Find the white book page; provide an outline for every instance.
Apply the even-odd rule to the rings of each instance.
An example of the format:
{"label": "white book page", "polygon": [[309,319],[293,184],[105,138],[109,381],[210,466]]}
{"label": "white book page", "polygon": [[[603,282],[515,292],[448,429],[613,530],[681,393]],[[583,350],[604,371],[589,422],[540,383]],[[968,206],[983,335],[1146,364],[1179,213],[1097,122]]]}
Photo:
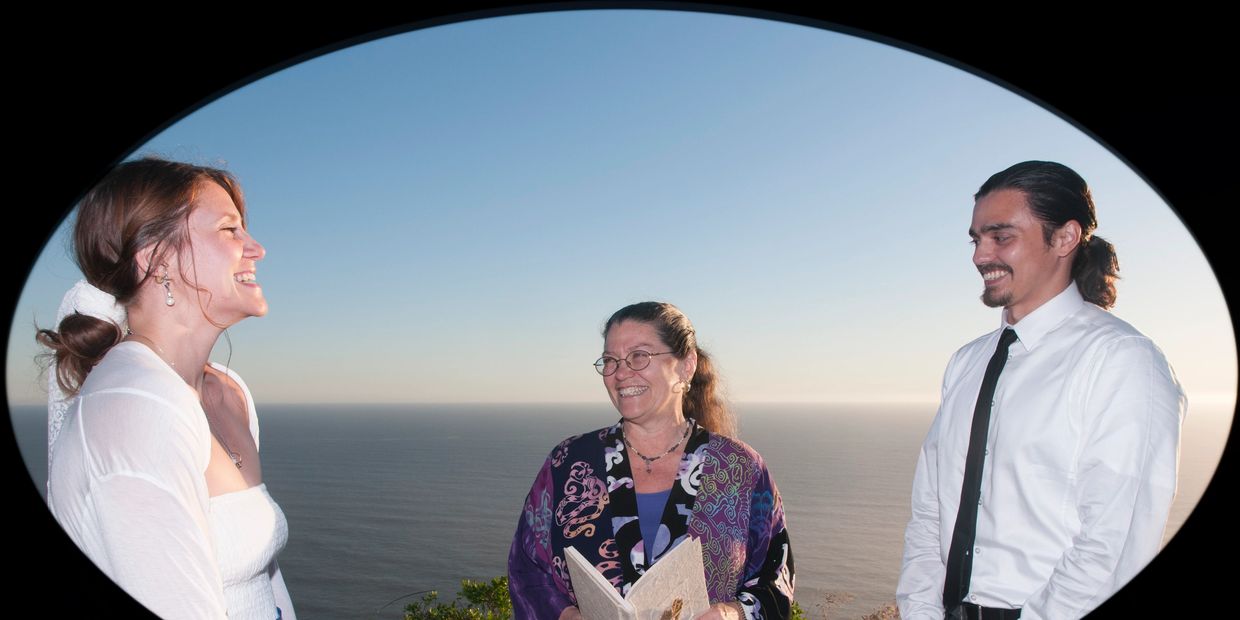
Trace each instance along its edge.
{"label": "white book page", "polygon": [[578,608],[584,620],[637,620],[637,615],[632,605],[621,597],[614,586],[608,581],[572,546],[565,548],[565,554]]}
{"label": "white book page", "polygon": [[[661,558],[631,588],[626,598],[636,610],[638,620],[689,620],[709,609],[709,599],[706,589],[701,541],[690,536]],[[584,620],[592,620],[587,615]]]}

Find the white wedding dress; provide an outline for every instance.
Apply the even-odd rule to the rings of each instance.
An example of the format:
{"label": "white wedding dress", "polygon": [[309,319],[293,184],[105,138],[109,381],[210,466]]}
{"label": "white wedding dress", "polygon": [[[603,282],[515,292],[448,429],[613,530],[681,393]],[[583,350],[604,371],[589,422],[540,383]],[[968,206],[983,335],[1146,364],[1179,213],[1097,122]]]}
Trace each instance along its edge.
{"label": "white wedding dress", "polygon": [[[99,568],[138,601],[163,618],[276,619],[295,620],[295,613],[275,557],[287,541],[287,521],[263,485],[210,498],[204,475],[210,457],[211,433],[195,392],[153,351],[140,343],[123,342],[113,347],[87,377],[77,398],[71,399],[51,447],[47,499],[52,513],[71,539]],[[245,395],[255,445],[259,443],[258,419],[248,387],[228,369],[213,365],[236,381]]]}

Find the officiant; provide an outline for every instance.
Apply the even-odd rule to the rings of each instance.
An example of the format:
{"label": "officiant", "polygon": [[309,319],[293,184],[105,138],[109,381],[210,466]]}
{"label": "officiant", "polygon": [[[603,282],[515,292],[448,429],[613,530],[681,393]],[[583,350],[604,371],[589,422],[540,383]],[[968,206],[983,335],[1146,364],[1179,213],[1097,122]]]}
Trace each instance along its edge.
{"label": "officiant", "polygon": [[565,439],[550,452],[526,499],[509,555],[509,584],[515,619],[580,619],[564,557],[565,547],[575,547],[622,595],[658,560],[689,537],[700,540],[710,609],[698,619],[789,618],[793,592],[793,562],[781,498],[761,455],[736,438],[735,416],[717,392],[718,379],[709,356],[697,344],[695,329],[677,307],[663,302],[643,302],[621,308],[605,323],[603,353],[594,365],[621,420],[612,426]]}

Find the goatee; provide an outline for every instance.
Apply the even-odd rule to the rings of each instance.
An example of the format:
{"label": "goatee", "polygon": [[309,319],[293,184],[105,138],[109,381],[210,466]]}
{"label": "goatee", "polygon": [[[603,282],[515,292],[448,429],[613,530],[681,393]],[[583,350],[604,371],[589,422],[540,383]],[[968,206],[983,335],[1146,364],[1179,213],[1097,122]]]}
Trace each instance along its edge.
{"label": "goatee", "polygon": [[988,307],[1006,307],[1013,301],[1010,292],[1004,292],[985,290],[980,297],[981,301]]}

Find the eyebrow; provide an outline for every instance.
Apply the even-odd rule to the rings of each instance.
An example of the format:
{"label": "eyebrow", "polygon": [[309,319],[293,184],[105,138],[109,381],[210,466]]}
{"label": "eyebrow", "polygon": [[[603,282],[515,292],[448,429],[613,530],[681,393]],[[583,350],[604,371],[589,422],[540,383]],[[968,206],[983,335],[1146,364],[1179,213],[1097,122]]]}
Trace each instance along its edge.
{"label": "eyebrow", "polygon": [[1000,230],[1012,229],[1016,228],[1016,225],[1011,223],[997,223],[993,224],[988,224],[982,227],[980,232],[975,231],[971,227],[968,232],[970,237],[976,237],[981,234],[988,233]]}
{"label": "eyebrow", "polygon": [[[654,348],[653,345],[646,343],[637,343],[634,347],[630,352],[634,350],[642,350],[648,352],[650,348]],[[604,348],[603,354],[613,356],[611,357],[616,357],[616,355],[609,351]]]}

